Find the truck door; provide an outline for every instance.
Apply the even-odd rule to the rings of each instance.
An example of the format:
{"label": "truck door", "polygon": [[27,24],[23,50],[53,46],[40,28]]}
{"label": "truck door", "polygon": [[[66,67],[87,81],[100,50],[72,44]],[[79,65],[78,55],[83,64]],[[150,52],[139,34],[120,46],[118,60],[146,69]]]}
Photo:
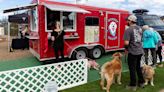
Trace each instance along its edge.
{"label": "truck door", "polygon": [[111,12],[113,13],[109,12],[107,12],[106,17],[106,34],[105,39],[106,37],[105,41],[106,39],[105,44],[105,48],[108,50],[112,49],[116,49],[119,48],[120,44],[120,14],[118,13]]}

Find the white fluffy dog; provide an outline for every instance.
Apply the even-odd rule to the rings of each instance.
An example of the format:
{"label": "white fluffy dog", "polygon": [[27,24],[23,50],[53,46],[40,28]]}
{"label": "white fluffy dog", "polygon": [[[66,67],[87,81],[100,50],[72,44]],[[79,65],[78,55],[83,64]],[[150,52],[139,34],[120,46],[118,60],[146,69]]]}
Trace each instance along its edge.
{"label": "white fluffy dog", "polygon": [[100,65],[94,60],[88,60],[88,69],[90,70],[92,68],[98,70],[99,70]]}

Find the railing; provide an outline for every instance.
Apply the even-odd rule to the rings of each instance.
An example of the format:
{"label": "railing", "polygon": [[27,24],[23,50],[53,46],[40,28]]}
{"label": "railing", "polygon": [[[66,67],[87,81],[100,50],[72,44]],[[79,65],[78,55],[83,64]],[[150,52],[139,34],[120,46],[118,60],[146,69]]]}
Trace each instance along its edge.
{"label": "railing", "polygon": [[[152,63],[152,58],[150,50],[148,53],[148,64],[151,65]],[[162,57],[162,61],[164,61],[164,46],[162,46],[162,52],[161,50]],[[141,59],[141,66],[145,63],[144,60],[145,62],[144,54]],[[160,61],[158,55],[157,58],[157,63],[161,62]]]}
{"label": "railing", "polygon": [[28,68],[13,70],[8,71],[0,72],[0,92],[44,92],[44,88],[47,82],[51,81],[55,81],[58,87],[58,90],[62,90],[68,88],[80,85],[87,83],[87,60],[85,59],[80,59],[82,60],[77,60],[66,62],[59,63],[46,65],[39,66]]}

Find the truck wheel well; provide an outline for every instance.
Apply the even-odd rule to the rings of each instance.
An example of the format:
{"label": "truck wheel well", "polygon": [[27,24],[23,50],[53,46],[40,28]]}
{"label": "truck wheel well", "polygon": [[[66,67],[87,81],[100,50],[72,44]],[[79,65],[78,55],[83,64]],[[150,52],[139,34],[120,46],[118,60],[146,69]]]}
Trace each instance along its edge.
{"label": "truck wheel well", "polygon": [[102,54],[106,53],[105,52],[105,50],[103,46],[99,45],[98,45],[93,48],[97,47],[101,49],[102,50]]}
{"label": "truck wheel well", "polygon": [[76,59],[76,57],[75,57],[77,53],[79,50],[83,50],[86,54],[86,57],[88,57],[88,49],[85,47],[81,47],[74,49],[71,55],[72,60],[73,59]]}

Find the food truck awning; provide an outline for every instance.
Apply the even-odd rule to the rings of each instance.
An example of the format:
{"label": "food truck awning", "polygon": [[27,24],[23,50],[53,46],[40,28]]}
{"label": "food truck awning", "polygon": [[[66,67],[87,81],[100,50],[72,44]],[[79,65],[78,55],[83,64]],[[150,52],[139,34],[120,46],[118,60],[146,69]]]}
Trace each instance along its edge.
{"label": "food truck awning", "polygon": [[61,11],[74,12],[86,13],[90,13],[90,12],[84,9],[74,6],[68,6],[55,4],[48,4],[44,3],[44,6],[53,11]]}
{"label": "food truck awning", "polygon": [[29,4],[29,5],[17,7],[4,10],[3,13],[6,13],[15,11],[28,9],[34,8],[34,7],[38,5],[36,4]]}
{"label": "food truck awning", "polygon": [[27,13],[23,13],[21,14],[11,15],[9,16],[8,21],[13,23],[17,23],[22,24],[20,23],[27,24],[28,24],[28,14]]}

